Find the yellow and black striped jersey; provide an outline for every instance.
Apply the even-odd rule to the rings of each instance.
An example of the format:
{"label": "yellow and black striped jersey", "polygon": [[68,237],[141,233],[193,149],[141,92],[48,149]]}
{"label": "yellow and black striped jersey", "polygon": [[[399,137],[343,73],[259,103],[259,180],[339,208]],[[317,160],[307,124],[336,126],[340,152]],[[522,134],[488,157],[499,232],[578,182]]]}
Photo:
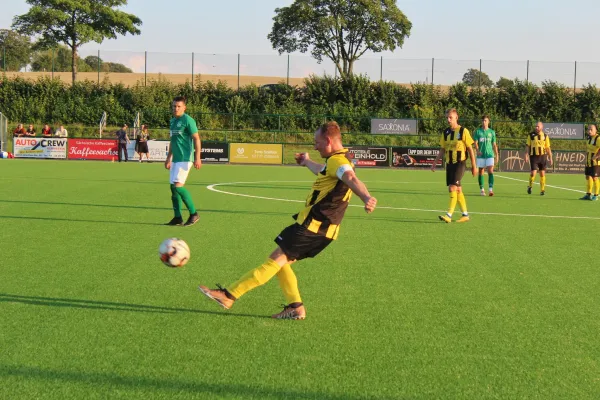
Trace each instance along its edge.
{"label": "yellow and black striped jersey", "polygon": [[588,136],[586,148],[587,157],[586,158],[586,166],[590,167],[592,166],[596,166],[600,165],[600,160],[593,160],[593,158],[597,153],[600,148],[600,142],[598,139],[600,135],[597,134],[593,136]]}
{"label": "yellow and black striped jersey", "polygon": [[547,151],[550,147],[550,139],[542,130],[539,134],[534,131],[530,133],[527,139],[527,145],[530,148],[529,153],[530,156],[541,155],[545,155],[549,151]]}
{"label": "yellow and black striped jersey", "polygon": [[305,206],[303,210],[295,216],[297,223],[304,226],[310,231],[324,236],[331,239],[336,239],[339,232],[339,226],[346,210],[352,194],[351,190],[341,179],[342,175],[347,171],[353,169],[353,165],[346,156],[348,149],[343,149],[328,157],[324,166],[318,174],[311,191],[306,200]]}
{"label": "yellow and black striped jersey", "polygon": [[454,164],[460,162],[465,161],[467,157],[467,148],[472,146],[474,142],[470,134],[469,130],[461,126],[455,129],[447,128],[440,137],[440,146],[445,150],[446,162],[448,164]]}

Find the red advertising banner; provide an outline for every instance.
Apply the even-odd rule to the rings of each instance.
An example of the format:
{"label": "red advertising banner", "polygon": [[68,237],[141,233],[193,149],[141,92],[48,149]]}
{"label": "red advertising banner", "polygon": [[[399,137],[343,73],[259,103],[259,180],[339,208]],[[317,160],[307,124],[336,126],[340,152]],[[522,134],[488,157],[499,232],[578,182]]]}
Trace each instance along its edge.
{"label": "red advertising banner", "polygon": [[103,139],[68,139],[68,159],[91,160],[105,160],[109,161],[113,159],[117,160],[117,140]]}

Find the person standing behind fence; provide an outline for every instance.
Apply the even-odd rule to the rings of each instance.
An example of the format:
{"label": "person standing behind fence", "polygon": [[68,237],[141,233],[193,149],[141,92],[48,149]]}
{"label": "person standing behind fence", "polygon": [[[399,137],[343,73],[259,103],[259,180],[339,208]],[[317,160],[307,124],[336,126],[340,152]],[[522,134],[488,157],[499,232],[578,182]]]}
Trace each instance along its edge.
{"label": "person standing behind fence", "polygon": [[494,130],[489,128],[490,121],[489,116],[485,115],[482,118],[482,127],[477,129],[473,137],[477,153],[476,161],[479,174],[478,179],[481,195],[485,197],[484,180],[484,172],[487,168],[488,176],[489,196],[493,196],[494,177],[493,172],[495,163],[495,159],[498,159],[498,149],[496,141],[496,134]]}
{"label": "person standing behind fence", "polygon": [[35,128],[34,127],[31,123],[26,131],[26,136],[29,136],[34,137],[36,134]]}
{"label": "person standing behind fence", "polygon": [[550,140],[543,130],[543,123],[539,120],[536,125],[535,130],[528,135],[526,148],[525,161],[529,161],[531,170],[527,191],[528,195],[532,193],[532,188],[538,169],[540,173],[540,195],[545,195],[546,178],[545,175],[547,163],[549,161],[551,167],[553,163],[552,154],[550,146]]}
{"label": "person standing behind fence", "polygon": [[52,135],[52,128],[47,124],[45,124],[43,129],[42,129],[41,133],[43,137],[51,137]]}
{"label": "person standing behind fence", "polygon": [[[598,179],[600,172],[600,162],[598,159],[600,156],[600,140],[598,140],[600,136],[597,133],[597,129],[596,125],[590,125],[588,128],[588,137],[586,145],[586,164],[585,168],[586,186],[586,193],[580,200],[598,200],[598,196],[600,193],[600,182]],[[592,193],[592,188],[593,190],[593,196]]]}
{"label": "person standing behind fence", "polygon": [[148,141],[150,138],[147,127],[146,125],[142,125],[141,130],[139,134],[136,146],[136,151],[139,155],[139,162],[142,163],[143,154],[145,154],[147,162],[149,162],[149,156]]}
{"label": "person standing behind fence", "polygon": [[[173,99],[172,106],[173,117],[170,122],[170,144],[165,164],[165,168],[170,170],[170,185],[174,216],[166,225],[179,225],[190,226],[198,222],[199,217],[190,193],[184,186],[192,165],[198,170],[201,166],[201,143],[200,138],[195,120],[185,113],[186,107],[186,101],[185,97],[179,96]],[[186,206],[190,214],[188,219],[184,225],[181,212],[182,205],[182,201]]]}
{"label": "person standing behind fence", "polygon": [[15,137],[19,137],[26,136],[26,131],[23,126],[22,124],[18,124],[17,128],[13,131],[13,136]]}
{"label": "person standing behind fence", "polygon": [[68,137],[68,132],[66,128],[65,129],[63,125],[60,125],[60,128],[56,130],[55,135],[55,136],[59,137],[63,137],[64,138]]}
{"label": "person standing behind fence", "polygon": [[[123,124],[122,128],[118,131],[116,133],[118,144],[118,161],[121,162],[123,157],[126,163],[128,160],[127,145],[130,141],[127,135],[127,124]],[[121,152],[125,155],[122,157]]]}
{"label": "person standing behind fence", "polygon": [[472,146],[474,142],[468,130],[458,124],[458,114],[456,109],[451,109],[446,112],[446,115],[449,126],[442,134],[440,138],[440,144],[441,148],[432,166],[431,170],[435,172],[437,163],[444,153],[446,157],[446,184],[448,187],[450,200],[447,214],[439,216],[440,220],[448,223],[452,222],[452,217],[457,201],[462,212],[462,217],[456,222],[467,222],[470,218],[468,214],[466,202],[461,185],[461,181],[465,171],[467,154],[468,153],[471,161],[472,175],[476,176],[476,165],[474,152]]}

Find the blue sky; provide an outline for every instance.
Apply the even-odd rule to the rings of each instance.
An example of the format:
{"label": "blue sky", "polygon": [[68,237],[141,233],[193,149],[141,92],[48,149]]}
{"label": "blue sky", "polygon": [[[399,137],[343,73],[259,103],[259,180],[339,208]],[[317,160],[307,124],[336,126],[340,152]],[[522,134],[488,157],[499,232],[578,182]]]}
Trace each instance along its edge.
{"label": "blue sky", "polygon": [[[555,65],[559,75],[565,75],[565,81],[569,81],[574,61],[600,62],[600,53],[594,50],[600,38],[600,31],[595,19],[600,13],[600,1],[588,0],[559,1],[555,0],[506,0],[502,1],[470,0],[443,1],[439,0],[404,0],[397,3],[413,24],[413,29],[403,48],[383,55],[390,69],[394,59],[423,59],[414,67],[423,77],[432,57],[436,58],[439,68],[444,69],[444,60],[478,60],[519,61],[518,63],[499,62],[495,67],[508,70],[522,71],[525,60],[533,60],[565,63]],[[141,36],[128,36],[106,41],[101,44],[91,43],[82,47],[82,54],[91,54],[100,49],[105,55],[120,59],[117,54],[138,54],[137,61],[131,61],[139,71],[139,55],[146,51],[154,53],[179,53],[183,63],[191,52],[202,54],[227,54],[215,61],[205,61],[206,66],[229,74],[229,68],[218,66],[220,62],[230,65],[236,53],[242,53],[247,61],[251,55],[274,55],[262,59],[280,63],[266,36],[270,31],[275,8],[290,5],[293,0],[174,0],[170,1],[148,0],[130,0],[124,10],[140,17],[143,23]],[[24,0],[1,0],[0,28],[10,28],[14,15],[25,13],[29,7]],[[462,63],[448,63],[447,70],[463,70],[465,66],[475,65],[473,61]],[[371,63],[372,75],[379,69],[377,59],[381,55],[366,55],[371,59],[362,64]],[[154,57],[155,64],[166,64],[158,58]],[[540,64],[539,70],[547,69]]]}

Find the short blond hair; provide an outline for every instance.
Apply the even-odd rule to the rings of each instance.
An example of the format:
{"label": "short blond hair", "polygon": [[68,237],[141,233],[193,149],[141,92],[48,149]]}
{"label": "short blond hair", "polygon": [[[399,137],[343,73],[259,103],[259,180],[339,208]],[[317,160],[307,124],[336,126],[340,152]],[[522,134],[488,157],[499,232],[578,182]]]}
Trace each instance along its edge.
{"label": "short blond hair", "polygon": [[452,113],[456,114],[457,118],[459,116],[458,112],[456,108],[449,108],[451,109],[447,109],[445,115],[447,116],[451,114]]}
{"label": "short blond hair", "polygon": [[320,128],[319,127],[320,134],[327,137],[331,139],[341,139],[341,131],[339,125],[336,121],[329,121],[323,124],[322,124]]}

